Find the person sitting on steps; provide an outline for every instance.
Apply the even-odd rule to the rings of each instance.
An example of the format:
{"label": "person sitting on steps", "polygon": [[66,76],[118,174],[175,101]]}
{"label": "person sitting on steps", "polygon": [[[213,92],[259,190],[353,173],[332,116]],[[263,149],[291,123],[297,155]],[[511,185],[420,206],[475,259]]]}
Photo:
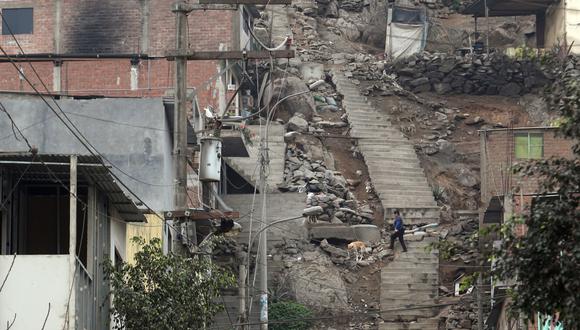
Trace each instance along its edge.
{"label": "person sitting on steps", "polygon": [[403,249],[403,252],[407,252],[407,249],[404,240],[403,235],[404,237],[404,230],[403,220],[398,210],[393,211],[395,215],[394,224],[394,233],[391,234],[390,239],[390,249],[394,249],[394,242],[397,237],[398,237],[400,243]]}

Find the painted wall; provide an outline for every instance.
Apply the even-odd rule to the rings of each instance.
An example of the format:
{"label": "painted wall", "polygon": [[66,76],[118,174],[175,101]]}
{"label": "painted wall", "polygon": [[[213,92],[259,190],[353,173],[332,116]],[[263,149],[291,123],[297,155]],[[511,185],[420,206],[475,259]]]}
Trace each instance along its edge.
{"label": "painted wall", "polygon": [[131,239],[136,236],[142,237],[148,242],[153,238],[157,238],[162,239],[163,235],[163,222],[159,216],[153,215],[146,215],[147,223],[131,223],[127,224],[126,237],[126,257],[125,261],[133,264],[135,254],[140,250],[136,244],[132,243]]}
{"label": "painted wall", "polygon": [[126,252],[128,243],[126,239],[127,235],[127,223],[117,220],[122,218],[114,208],[112,211],[112,217],[110,221],[111,235],[111,249],[110,254],[111,258],[114,262],[115,251],[117,251],[123,260],[127,260],[126,258],[127,254]]}
{"label": "painted wall", "polygon": [[[0,324],[5,325],[13,320],[15,313],[17,317],[11,330],[18,330],[41,329],[50,304],[50,310],[45,329],[62,329],[64,324],[68,294],[70,289],[69,260],[69,255],[17,255],[12,270],[0,295]],[[14,256],[6,255],[0,255],[0,278],[4,279]]]}

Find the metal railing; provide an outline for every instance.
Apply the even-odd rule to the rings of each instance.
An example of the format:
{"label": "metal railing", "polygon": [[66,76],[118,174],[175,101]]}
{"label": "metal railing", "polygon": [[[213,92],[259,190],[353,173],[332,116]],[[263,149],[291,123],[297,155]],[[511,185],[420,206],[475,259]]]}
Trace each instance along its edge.
{"label": "metal railing", "polygon": [[83,330],[94,329],[94,324],[95,316],[94,314],[95,308],[94,309],[95,302],[93,280],[86,268],[78,258],[76,258],[76,270],[75,274],[76,288],[75,302],[76,318],[76,329]]}

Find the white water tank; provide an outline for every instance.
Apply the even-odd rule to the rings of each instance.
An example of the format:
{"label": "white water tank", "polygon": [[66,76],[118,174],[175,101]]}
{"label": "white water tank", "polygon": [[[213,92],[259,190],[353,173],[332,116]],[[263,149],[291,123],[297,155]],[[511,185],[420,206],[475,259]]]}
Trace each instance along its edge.
{"label": "white water tank", "polygon": [[201,149],[200,160],[199,179],[200,181],[211,182],[220,181],[221,175],[221,165],[222,139],[215,137],[205,137],[200,139]]}

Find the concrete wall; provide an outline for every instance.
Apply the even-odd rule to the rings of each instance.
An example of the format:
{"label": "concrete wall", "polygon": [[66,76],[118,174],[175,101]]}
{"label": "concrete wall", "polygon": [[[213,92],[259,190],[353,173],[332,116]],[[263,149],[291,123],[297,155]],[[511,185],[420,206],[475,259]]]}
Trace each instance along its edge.
{"label": "concrete wall", "polygon": [[570,51],[575,54],[580,54],[580,0],[561,0],[561,1],[549,7],[546,12],[545,41],[545,47],[550,48],[556,45],[562,45],[568,47],[572,46]]}
{"label": "concrete wall", "polygon": [[[277,220],[301,215],[305,205],[306,194],[293,193],[279,193],[277,194],[268,194],[266,203],[267,207],[267,214],[269,223]],[[249,226],[249,215],[252,205],[253,194],[236,194],[224,196],[224,200],[228,206],[239,212],[242,218],[239,221],[243,228],[239,241],[247,244],[248,240]],[[285,238],[306,238],[306,231],[303,225],[303,219],[290,221],[281,223],[270,228],[268,239],[269,246],[273,245]],[[262,212],[262,195],[257,194],[254,210],[254,219],[252,227],[252,232],[259,230],[260,223]],[[257,246],[257,240],[254,246]]]}
{"label": "concrete wall", "polygon": [[566,28],[567,42],[568,46],[572,45],[571,51],[576,54],[580,54],[580,0],[566,0]]}
{"label": "concrete wall", "polygon": [[[11,330],[18,330],[41,329],[48,310],[49,304],[51,310],[46,323],[45,329],[63,329],[68,295],[70,288],[69,255],[17,255],[12,270],[0,295],[0,324],[5,325],[12,322],[15,313],[17,317]],[[6,255],[0,255],[0,278],[4,279],[14,256]]]}
{"label": "concrete wall", "polygon": [[566,40],[566,12],[565,7],[564,0],[561,1],[548,8],[546,12],[545,27],[544,37],[545,39],[545,48],[549,49],[555,45],[561,44],[565,44]]}

